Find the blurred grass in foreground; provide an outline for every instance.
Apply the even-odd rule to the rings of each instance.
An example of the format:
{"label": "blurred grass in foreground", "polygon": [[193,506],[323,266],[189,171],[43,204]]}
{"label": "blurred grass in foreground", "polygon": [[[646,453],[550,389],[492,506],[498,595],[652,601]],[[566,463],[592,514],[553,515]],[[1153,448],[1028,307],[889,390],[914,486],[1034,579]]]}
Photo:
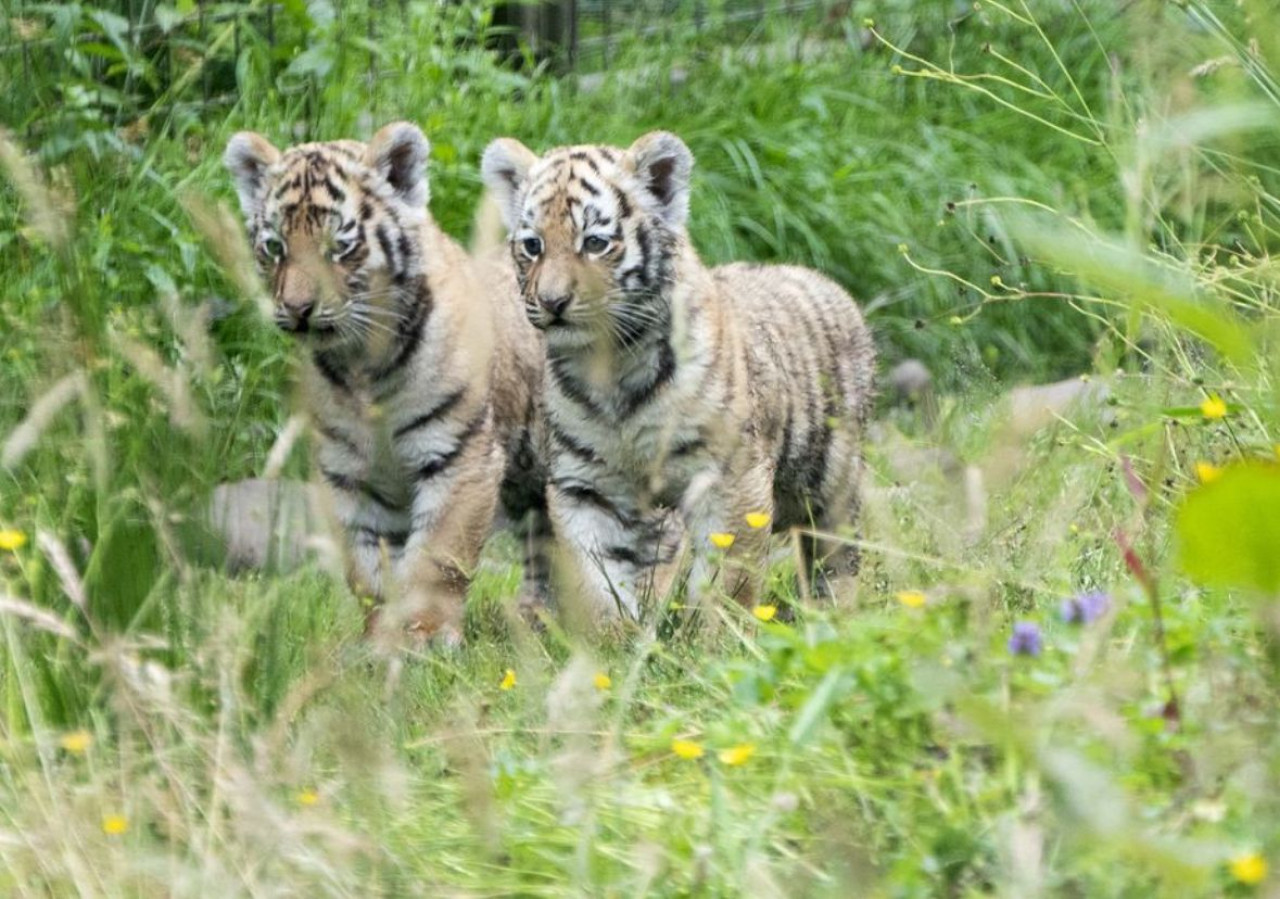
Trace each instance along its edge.
{"label": "blurred grass in foreground", "polygon": [[[81,80],[53,67],[6,96],[8,204],[0,205],[0,435],[0,889],[13,894],[512,894],[1010,896],[1249,895],[1280,860],[1277,610],[1273,519],[1277,449],[1276,306],[1276,18],[1260,5],[982,2],[958,14],[951,4],[852,4],[837,33],[809,59],[691,39],[622,52],[596,87],[501,69],[473,40],[485,10],[409,3],[402,27],[363,47],[362,5],[288,7],[280,45],[212,28],[235,99],[225,124],[178,103],[195,80],[155,80],[115,21],[88,7],[23,6],[7,27],[36,28]],[[291,410],[288,345],[263,325],[252,290],[237,281],[240,226],[211,203],[230,194],[216,159],[230,130],[252,126],[278,139],[359,134],[401,115],[418,119],[433,137],[433,211],[455,234],[464,231],[477,193],[475,157],[491,135],[511,132],[535,144],[629,139],[658,125],[682,133],[699,156],[693,233],[707,257],[803,261],[829,270],[865,300],[886,357],[925,357],[946,389],[932,426],[895,412],[881,420],[867,484],[866,565],[856,594],[785,625],[724,606],[707,632],[587,643],[555,630],[540,638],[506,628],[500,606],[515,592],[510,547],[500,541],[477,580],[465,653],[411,660],[397,678],[358,641],[359,611],[341,587],[318,571],[228,579],[195,556],[190,533],[213,483],[263,473],[305,476],[305,452],[271,455]],[[1093,408],[1032,432],[996,397],[1002,379],[1082,372],[1104,387]],[[92,92],[83,21],[119,39],[119,95]],[[1061,601],[1101,590],[1110,597],[1098,616],[1071,605]],[[778,601],[796,601],[784,563],[775,579]]]}

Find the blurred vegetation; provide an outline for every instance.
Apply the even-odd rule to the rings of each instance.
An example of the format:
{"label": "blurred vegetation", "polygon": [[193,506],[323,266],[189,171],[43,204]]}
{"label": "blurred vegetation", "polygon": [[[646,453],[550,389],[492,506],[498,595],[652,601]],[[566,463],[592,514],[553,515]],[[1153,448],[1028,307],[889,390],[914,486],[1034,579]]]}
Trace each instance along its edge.
{"label": "blurred vegetation", "polygon": [[[1278,642],[1276,273],[1280,20],[1260,2],[858,0],[771,11],[746,28],[723,4],[675,4],[677,27],[645,34],[619,14],[607,54],[560,61],[501,58],[490,4],[416,2],[14,3],[0,15],[0,167],[0,631],[0,890],[16,895],[503,894],[1010,896],[1251,895],[1280,861]],[[555,630],[538,638],[504,626],[516,573],[501,545],[477,577],[466,652],[411,660],[403,672],[367,655],[354,601],[320,571],[231,579],[203,561],[193,538],[212,485],[264,473],[306,477],[305,452],[270,458],[291,411],[290,346],[261,320],[256,288],[239,277],[243,236],[218,157],[233,130],[255,128],[279,144],[368,134],[395,117],[417,120],[432,138],[432,213],[464,238],[479,194],[478,153],[494,135],[513,134],[535,147],[600,140],[624,145],[651,127],[677,131],[697,154],[691,233],[706,259],[804,262],[833,274],[864,303],[885,363],[923,358],[941,389],[935,421],[886,408],[869,452],[863,576],[835,609],[805,607],[781,564],[775,599],[803,606],[795,623],[765,622],[728,606],[705,634],[587,642]],[[1022,428],[1003,395],[1011,384],[1085,374],[1105,388],[1100,413]],[[1058,602],[1086,590],[1109,593],[1107,614],[1084,625],[1059,620]],[[1036,657],[1009,652],[1013,623],[1036,624],[1045,647]]]}

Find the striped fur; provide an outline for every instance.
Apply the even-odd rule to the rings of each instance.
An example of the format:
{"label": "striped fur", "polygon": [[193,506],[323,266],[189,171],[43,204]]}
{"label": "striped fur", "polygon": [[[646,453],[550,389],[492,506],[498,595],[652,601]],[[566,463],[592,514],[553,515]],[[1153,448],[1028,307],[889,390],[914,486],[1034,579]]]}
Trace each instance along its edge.
{"label": "striped fur", "polygon": [[226,152],[260,268],[272,289],[275,322],[303,345],[303,386],[317,441],[313,464],[327,486],[347,538],[349,580],[354,591],[386,602],[376,618],[387,636],[404,626],[421,638],[461,639],[462,608],[469,577],[502,498],[510,516],[536,534],[546,530],[543,491],[528,488],[540,480],[530,432],[540,392],[542,350],[538,334],[513,306],[516,286],[510,264],[478,265],[436,226],[427,210],[426,139],[416,126],[398,122],[383,129],[366,145],[351,141],[305,144],[280,152],[259,135],[244,132],[232,138]]}
{"label": "striped fur", "polygon": [[[695,560],[690,585],[696,593],[708,584],[717,567],[706,551],[710,534],[727,533],[736,537],[719,584],[744,603],[753,602],[768,536],[746,525],[747,512],[770,513],[774,530],[816,524],[822,530],[850,523],[856,517],[860,440],[870,405],[875,349],[855,303],[838,285],[810,269],[736,264],[707,269],[693,250],[685,231],[692,156],[677,136],[656,131],[624,150],[600,145],[559,148],[539,158],[515,140],[501,139],[488,146],[482,163],[486,183],[502,203],[526,313],[547,339],[546,424],[549,437],[550,509],[557,536],[571,549],[580,585],[601,612],[616,609],[635,617],[647,590],[664,591],[678,574],[678,555],[688,546]],[[850,550],[809,544],[806,551],[823,570],[853,573],[857,556]]]}

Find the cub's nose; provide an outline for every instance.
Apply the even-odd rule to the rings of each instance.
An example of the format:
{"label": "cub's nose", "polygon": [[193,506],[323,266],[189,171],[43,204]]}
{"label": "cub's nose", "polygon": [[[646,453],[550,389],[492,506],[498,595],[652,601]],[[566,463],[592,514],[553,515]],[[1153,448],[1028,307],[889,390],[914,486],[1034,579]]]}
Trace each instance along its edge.
{"label": "cub's nose", "polygon": [[283,330],[300,333],[308,331],[308,323],[314,308],[314,302],[304,302],[306,303],[284,305],[282,309],[283,315],[279,320]]}
{"label": "cub's nose", "polygon": [[572,297],[568,295],[562,295],[554,297],[539,297],[539,304],[554,318],[559,318],[570,303]]}

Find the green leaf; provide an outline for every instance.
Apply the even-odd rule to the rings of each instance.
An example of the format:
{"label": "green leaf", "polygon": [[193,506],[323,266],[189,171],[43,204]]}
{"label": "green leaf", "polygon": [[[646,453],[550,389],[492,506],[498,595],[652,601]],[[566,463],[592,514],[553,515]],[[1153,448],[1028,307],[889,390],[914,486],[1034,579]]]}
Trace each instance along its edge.
{"label": "green leaf", "polygon": [[1179,542],[1179,559],[1183,568],[1193,580],[1206,585],[1241,588],[1273,595],[1280,593],[1280,472],[1280,466],[1256,463],[1229,466],[1218,479],[1191,492],[1178,510],[1175,527]]}
{"label": "green leaf", "polygon": [[794,745],[801,745],[807,740],[813,729],[825,715],[836,694],[837,688],[843,678],[844,671],[842,666],[836,665],[829,670],[798,714],[789,732],[788,739]]}

